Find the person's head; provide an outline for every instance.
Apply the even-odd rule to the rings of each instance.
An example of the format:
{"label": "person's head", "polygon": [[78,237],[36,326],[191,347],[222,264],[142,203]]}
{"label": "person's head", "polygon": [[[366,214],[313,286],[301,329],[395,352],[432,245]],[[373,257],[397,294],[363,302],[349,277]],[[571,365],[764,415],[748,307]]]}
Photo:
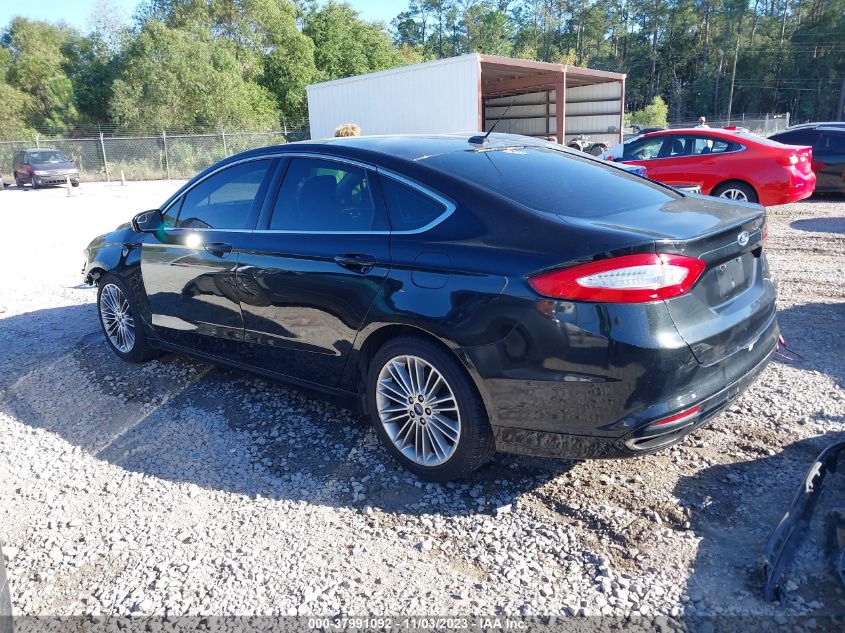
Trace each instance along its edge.
{"label": "person's head", "polygon": [[345,123],[347,124],[342,124],[336,128],[335,133],[335,137],[353,137],[361,135],[361,131],[360,127],[356,124],[352,123]]}
{"label": "person's head", "polygon": [[703,125],[706,123],[706,119],[704,116],[700,116],[698,119],[698,121],[699,125]]}

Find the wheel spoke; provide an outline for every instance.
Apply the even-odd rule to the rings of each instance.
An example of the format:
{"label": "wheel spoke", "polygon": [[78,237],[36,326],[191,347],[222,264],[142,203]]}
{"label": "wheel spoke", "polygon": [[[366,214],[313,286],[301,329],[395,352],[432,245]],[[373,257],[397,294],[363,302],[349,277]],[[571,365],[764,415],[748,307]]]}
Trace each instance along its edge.
{"label": "wheel spoke", "polygon": [[130,304],[118,286],[114,284],[106,284],[100,293],[99,310],[102,323],[107,336],[113,346],[122,353],[129,353],[134,348],[135,338],[135,326]]}
{"label": "wheel spoke", "polygon": [[449,460],[454,454],[460,438],[460,415],[455,396],[450,386],[439,371],[427,361],[417,356],[404,355],[393,358],[384,364],[379,374],[376,386],[376,405],[380,422],[396,449],[407,458],[420,465],[430,467],[438,466]]}

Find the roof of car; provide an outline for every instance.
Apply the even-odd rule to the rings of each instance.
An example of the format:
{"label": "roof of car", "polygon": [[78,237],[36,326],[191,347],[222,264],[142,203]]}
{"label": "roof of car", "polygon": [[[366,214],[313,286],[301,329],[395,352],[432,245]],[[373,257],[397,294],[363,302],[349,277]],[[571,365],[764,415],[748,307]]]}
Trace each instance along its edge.
{"label": "roof of car", "polygon": [[693,127],[689,128],[683,128],[665,129],[658,131],[650,132],[641,136],[646,137],[659,136],[673,134],[712,134],[730,136],[735,136],[738,130],[710,127],[705,128]]}
{"label": "roof of car", "polygon": [[845,122],[841,121],[834,121],[830,122],[815,122],[792,125],[779,133],[801,129],[822,127],[823,128],[845,128]]}
{"label": "roof of car", "polygon": [[[493,133],[481,143],[481,134],[462,134],[424,135],[399,135],[367,136],[321,139],[293,143],[250,150],[229,158],[229,160],[270,153],[305,152],[325,153],[364,161],[382,158],[419,163],[432,156],[456,152],[487,148],[522,146],[551,146],[549,142],[518,135]],[[563,146],[554,144],[554,147],[563,149]]]}

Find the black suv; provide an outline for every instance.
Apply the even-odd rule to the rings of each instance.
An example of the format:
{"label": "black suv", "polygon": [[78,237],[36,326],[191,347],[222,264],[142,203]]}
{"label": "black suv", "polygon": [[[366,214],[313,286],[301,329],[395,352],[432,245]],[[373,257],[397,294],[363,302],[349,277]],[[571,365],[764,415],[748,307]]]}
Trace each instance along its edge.
{"label": "black suv", "polygon": [[28,149],[17,152],[13,158],[13,169],[15,184],[20,187],[29,182],[35,189],[40,186],[65,184],[68,177],[73,186],[78,187],[80,182],[78,166],[62,152],[56,149],[41,148],[37,149]]}
{"label": "black suv", "polygon": [[813,154],[812,166],[817,178],[815,191],[821,193],[845,193],[845,122],[825,122],[797,125],[770,137],[774,141],[790,145],[812,146]]}

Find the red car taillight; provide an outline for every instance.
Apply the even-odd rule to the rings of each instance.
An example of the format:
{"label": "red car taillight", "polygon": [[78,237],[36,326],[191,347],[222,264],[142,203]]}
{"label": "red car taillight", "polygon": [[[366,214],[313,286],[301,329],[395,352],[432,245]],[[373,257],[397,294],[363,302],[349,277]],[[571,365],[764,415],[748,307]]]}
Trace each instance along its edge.
{"label": "red car taillight", "polygon": [[778,163],[787,167],[795,167],[799,172],[808,173],[812,170],[812,148],[805,148],[778,158]]}
{"label": "red car taillight", "polygon": [[639,303],[666,299],[685,294],[695,283],[707,265],[700,259],[685,256],[666,254],[642,254],[616,257],[576,266],[571,268],[546,272],[531,277],[527,280],[534,290],[546,297],[594,302],[621,303]]}

